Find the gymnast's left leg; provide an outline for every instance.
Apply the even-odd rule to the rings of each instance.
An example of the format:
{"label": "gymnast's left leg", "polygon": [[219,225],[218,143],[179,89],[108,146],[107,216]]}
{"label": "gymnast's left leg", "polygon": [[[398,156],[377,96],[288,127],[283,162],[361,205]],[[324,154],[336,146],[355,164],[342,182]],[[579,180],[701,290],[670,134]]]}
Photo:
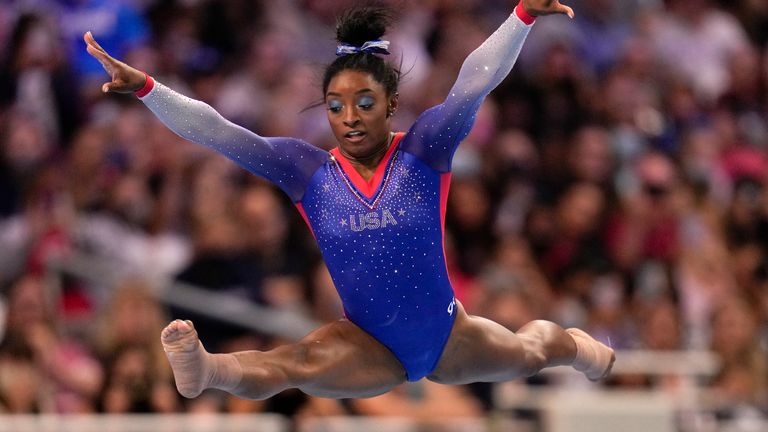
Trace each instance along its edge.
{"label": "gymnast's left leg", "polygon": [[543,368],[561,365],[570,365],[582,372],[591,380],[597,380],[608,375],[615,359],[614,351],[579,329],[564,329],[552,322],[540,320],[528,323],[515,333],[488,319],[468,315],[461,305],[457,302],[457,314],[451,334],[441,357],[434,371],[428,378],[439,383],[450,384],[465,384],[475,382],[496,382],[534,375]]}
{"label": "gymnast's left leg", "polygon": [[310,395],[329,398],[372,397],[388,391],[406,381],[406,372],[393,353],[367,333],[345,318],[326,324],[310,333],[298,342],[281,346],[268,351],[245,351],[223,354],[208,353],[200,341],[191,321],[174,320],[162,331],[161,341],[173,371],[177,388],[182,395],[189,398],[195,397],[208,388],[216,388],[246,399],[265,399],[289,388],[296,388]]}

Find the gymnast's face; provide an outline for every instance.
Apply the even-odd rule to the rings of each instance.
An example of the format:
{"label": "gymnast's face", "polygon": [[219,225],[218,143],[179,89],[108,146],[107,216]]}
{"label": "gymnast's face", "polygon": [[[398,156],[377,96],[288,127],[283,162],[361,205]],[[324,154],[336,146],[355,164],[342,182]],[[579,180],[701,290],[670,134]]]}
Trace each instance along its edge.
{"label": "gymnast's face", "polygon": [[329,122],[342,154],[355,160],[364,161],[374,159],[387,148],[389,141],[391,127],[390,123],[391,113],[396,109],[397,97],[387,95],[384,86],[369,73],[355,70],[344,70],[331,79],[325,98],[325,102]]}

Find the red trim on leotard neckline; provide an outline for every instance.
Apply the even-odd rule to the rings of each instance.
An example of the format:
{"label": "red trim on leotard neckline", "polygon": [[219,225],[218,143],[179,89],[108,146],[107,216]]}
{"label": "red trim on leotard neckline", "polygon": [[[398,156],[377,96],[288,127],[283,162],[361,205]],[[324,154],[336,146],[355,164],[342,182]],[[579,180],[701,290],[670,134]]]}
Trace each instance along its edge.
{"label": "red trim on leotard neckline", "polygon": [[142,98],[148,94],[153,88],[154,86],[154,82],[153,78],[144,72],[143,72],[146,78],[146,80],[144,86],[139,90],[133,93],[137,96],[137,97]]}
{"label": "red trim on leotard neckline", "polygon": [[515,8],[515,12],[518,17],[521,21],[527,25],[530,25],[534,23],[536,19],[536,17],[529,14],[524,8],[520,2]]}
{"label": "red trim on leotard neckline", "polygon": [[405,133],[396,133],[390,146],[386,153],[378,165],[372,177],[366,181],[359,173],[348,159],[341,154],[338,147],[332,149],[330,153],[335,157],[347,178],[351,181],[353,186],[364,196],[368,199],[372,199],[384,179],[386,168],[395,150]]}

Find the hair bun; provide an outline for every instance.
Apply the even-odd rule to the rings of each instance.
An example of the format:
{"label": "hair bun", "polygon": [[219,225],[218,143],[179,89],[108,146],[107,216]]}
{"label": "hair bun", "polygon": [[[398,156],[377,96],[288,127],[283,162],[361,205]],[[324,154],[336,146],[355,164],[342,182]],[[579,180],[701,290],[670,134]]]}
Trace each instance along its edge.
{"label": "hair bun", "polygon": [[392,20],[392,14],[390,10],[384,7],[376,6],[364,6],[360,7],[355,7],[344,12],[337,21],[336,32],[336,40],[341,43],[359,47],[366,42],[380,39],[385,33],[388,26]]}

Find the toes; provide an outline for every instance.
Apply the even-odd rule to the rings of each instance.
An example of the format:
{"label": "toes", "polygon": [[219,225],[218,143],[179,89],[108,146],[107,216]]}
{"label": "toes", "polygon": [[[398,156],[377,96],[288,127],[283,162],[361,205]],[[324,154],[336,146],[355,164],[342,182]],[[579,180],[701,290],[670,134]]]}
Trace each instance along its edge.
{"label": "toes", "polygon": [[176,331],[187,332],[194,330],[194,326],[191,320],[186,320],[176,319],[171,322],[167,325],[165,329],[172,331]]}
{"label": "toes", "polygon": [[193,325],[191,321],[187,320],[180,320],[178,319],[171,322],[163,329],[161,333],[161,337],[163,341],[176,340],[180,339],[188,335],[192,334],[196,332]]}
{"label": "toes", "polygon": [[184,332],[188,332],[194,329],[194,327],[191,321],[190,320],[186,320],[176,319],[169,325],[173,325],[177,330]]}

